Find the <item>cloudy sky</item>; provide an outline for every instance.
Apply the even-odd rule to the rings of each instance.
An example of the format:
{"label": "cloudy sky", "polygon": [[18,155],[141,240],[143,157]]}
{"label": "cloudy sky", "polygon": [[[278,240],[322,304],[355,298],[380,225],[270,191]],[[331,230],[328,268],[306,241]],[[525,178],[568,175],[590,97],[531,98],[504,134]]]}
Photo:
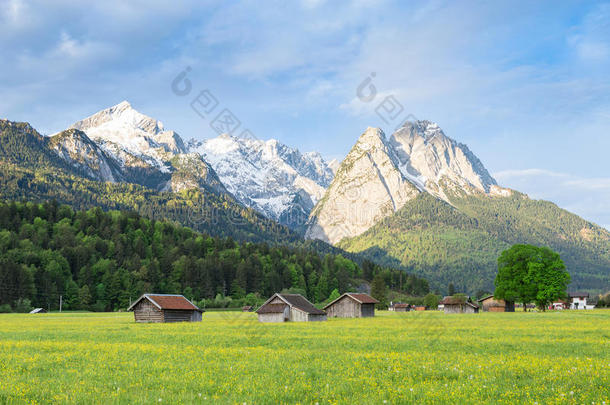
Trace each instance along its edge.
{"label": "cloudy sky", "polygon": [[[610,3],[590,1],[401,2],[384,0],[275,2],[175,1],[101,1],[97,2],[0,0],[0,117],[29,122],[43,133],[51,134],[103,108],[128,100],[137,110],[159,119],[186,138],[216,136],[209,124],[214,117],[197,115],[189,105],[206,89],[218,103],[217,111],[228,108],[241,123],[235,134],[247,129],[260,139],[276,138],[303,151],[316,150],[329,158],[342,158],[367,126],[380,126],[388,134],[403,117],[435,120],[449,136],[469,145],[501,184],[556,203],[610,230]],[[189,93],[181,96],[171,89],[173,80],[188,67]],[[379,105],[389,98],[395,101],[391,119],[379,116]]]}

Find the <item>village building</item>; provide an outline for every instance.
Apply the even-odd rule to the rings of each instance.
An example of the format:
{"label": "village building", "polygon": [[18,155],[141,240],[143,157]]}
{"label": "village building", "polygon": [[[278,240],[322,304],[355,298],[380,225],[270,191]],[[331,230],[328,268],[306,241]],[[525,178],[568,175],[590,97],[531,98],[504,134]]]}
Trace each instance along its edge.
{"label": "village building", "polygon": [[485,297],[478,300],[479,305],[483,312],[515,312],[515,307],[514,302],[502,300],[503,299],[495,299],[493,295],[489,295]]}
{"label": "village building", "polygon": [[324,307],[324,309],[329,317],[349,318],[368,317],[373,317],[375,314],[375,304],[379,303],[379,301],[368,295],[363,293],[345,293]]}
{"label": "village building", "polygon": [[589,298],[589,294],[585,292],[574,292],[569,294],[569,300],[570,298],[569,307],[571,309],[593,309],[595,305],[587,305],[587,299]]}
{"label": "village building", "polygon": [[443,306],[444,313],[479,313],[479,308],[477,304],[473,303],[470,297],[463,297],[447,296],[440,302]]}
{"label": "village building", "polygon": [[562,300],[556,300],[558,301],[554,301],[550,306],[549,304],[549,309],[556,310],[563,310],[569,308],[569,302]]}
{"label": "village building", "polygon": [[202,315],[203,311],[182,295],[164,294],[144,294],[129,307],[127,311],[134,311],[135,322],[198,322],[202,321]]}
{"label": "village building", "polygon": [[260,322],[283,322],[292,321],[296,322],[317,321],[323,321],[327,320],[327,316],[326,312],[317,308],[303,296],[299,294],[282,294],[276,293],[271,297],[260,307],[256,311]]}
{"label": "village building", "polygon": [[390,305],[388,309],[389,311],[402,312],[407,312],[411,310],[411,306],[409,304],[403,303],[390,303]]}

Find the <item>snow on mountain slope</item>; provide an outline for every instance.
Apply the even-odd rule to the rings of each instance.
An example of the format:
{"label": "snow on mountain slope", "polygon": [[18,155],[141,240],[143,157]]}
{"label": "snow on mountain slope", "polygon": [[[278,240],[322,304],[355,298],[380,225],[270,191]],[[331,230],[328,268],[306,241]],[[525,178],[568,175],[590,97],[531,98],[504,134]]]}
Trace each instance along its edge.
{"label": "snow on mountain slope", "polygon": [[135,110],[126,100],[114,106],[103,110],[83,120],[77,122],[70,127],[83,131],[93,140],[101,145],[118,160],[127,165],[138,165],[147,164],[169,174],[170,169],[166,163],[169,157],[175,154],[186,153],[186,149],[182,140],[178,134],[173,131],[165,129],[162,123]]}
{"label": "snow on mountain slope", "polygon": [[437,124],[427,121],[408,122],[388,139],[379,128],[368,128],[342,162],[336,172],[335,178],[323,197],[311,213],[305,237],[324,240],[334,244],[345,238],[353,237],[361,234],[384,218],[391,215],[421,192],[426,192],[451,203],[449,196],[457,192],[470,194],[479,193],[495,196],[509,196],[511,191],[498,186],[480,161],[467,147],[446,136]]}
{"label": "snow on mountain slope", "polygon": [[321,198],[333,177],[333,172],[318,152],[302,153],[275,140],[265,141],[233,137],[224,133],[218,137],[203,141],[191,140],[189,147],[191,151],[200,153],[212,166],[229,191],[241,202],[260,211],[269,217],[293,227],[298,227],[303,225],[315,203]]}
{"label": "snow on mountain slope", "polygon": [[466,189],[472,188],[485,193],[489,193],[491,187],[497,184],[480,161],[467,147],[446,136],[437,124],[427,121],[418,121],[416,122],[408,122],[391,136],[389,141],[398,158],[400,171],[421,189],[425,190],[444,199],[443,191],[439,185],[441,179],[451,182],[457,186]]}
{"label": "snow on mountain slope", "polygon": [[49,138],[49,146],[61,157],[70,163],[75,167],[84,171],[90,178],[101,181],[116,182],[124,181],[119,164],[93,141],[87,137],[85,133],[76,129],[69,129]]}
{"label": "snow on mountain slope", "polygon": [[[106,170],[100,179],[112,181],[124,181],[141,184],[158,190],[179,191],[190,188],[208,188],[220,193],[227,192],[213,169],[201,156],[189,154],[181,137],[174,131],[165,129],[161,122],[135,110],[126,100],[114,106],[103,110],[73,124],[67,132],[76,131],[82,134],[95,145],[118,166],[119,175],[114,172],[114,177],[109,177]],[[70,157],[74,162],[79,160],[79,154],[83,155],[89,153],[84,147],[87,142],[81,141],[78,145],[74,142],[70,143],[71,153]],[[51,138],[57,138],[62,134],[56,134]],[[58,149],[58,153],[66,154]]]}

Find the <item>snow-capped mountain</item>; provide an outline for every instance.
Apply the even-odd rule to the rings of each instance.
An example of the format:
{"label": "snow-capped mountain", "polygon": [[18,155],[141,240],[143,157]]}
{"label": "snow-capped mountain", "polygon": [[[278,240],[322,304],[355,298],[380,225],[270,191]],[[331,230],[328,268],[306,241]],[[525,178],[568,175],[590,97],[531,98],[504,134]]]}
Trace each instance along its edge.
{"label": "snow-capped mountain", "polygon": [[165,128],[161,122],[135,110],[126,100],[114,106],[103,110],[75,123],[67,130],[51,137],[55,152],[74,166],[84,170],[92,179],[115,182],[124,181],[141,184],[158,190],[179,191],[191,188],[207,187],[222,193],[231,193],[244,205],[256,209],[269,217],[294,228],[303,227],[313,207],[322,196],[334,177],[334,171],[317,152],[302,153],[275,140],[266,141],[237,138],[226,135],[204,141],[191,140],[187,146],[176,132]]}
{"label": "snow-capped mountain", "polygon": [[464,145],[458,143],[445,135],[438,125],[428,121],[418,121],[413,123],[408,122],[388,139],[379,128],[368,128],[362,135],[338,168],[334,179],[324,196],[312,212],[308,222],[306,237],[320,239],[334,244],[347,237],[353,237],[361,234],[384,218],[391,215],[420,193],[427,192],[450,203],[447,193],[458,191],[468,193],[482,193],[492,195],[510,195],[510,190],[500,188],[475,155]]}
{"label": "snow-capped mountain", "polygon": [[493,186],[497,186],[496,182],[488,172],[480,161],[467,147],[446,136],[437,124],[427,121],[406,122],[407,123],[390,137],[389,142],[398,160],[398,168],[405,177],[409,179],[421,189],[429,192],[443,199],[447,200],[440,185],[441,179],[451,182],[457,187],[467,189],[473,188],[489,194]]}
{"label": "snow-capped mountain", "polygon": [[314,206],[322,196],[334,177],[333,171],[318,152],[302,153],[275,140],[264,141],[255,139],[239,138],[224,134],[218,137],[203,141],[190,140],[189,151],[200,153],[212,166],[229,191],[243,204],[256,209],[268,216],[294,228],[302,227]]}
{"label": "snow-capped mountain", "polygon": [[74,124],[67,130],[52,136],[51,141],[57,153],[67,160],[71,160],[73,165],[84,169],[93,179],[113,182],[124,181],[139,184],[159,190],[178,191],[189,188],[207,188],[220,193],[227,193],[211,166],[201,156],[189,154],[181,137],[174,131],[165,129],[162,123],[135,110],[126,100]]}
{"label": "snow-capped mountain", "polygon": [[161,122],[145,115],[133,109],[129,102],[125,101],[101,111],[83,120],[74,123],[71,127],[85,132],[87,136],[99,144],[126,165],[149,165],[155,167],[164,172],[170,172],[167,162],[172,155],[187,152],[182,140],[178,134],[170,130],[166,130]]}

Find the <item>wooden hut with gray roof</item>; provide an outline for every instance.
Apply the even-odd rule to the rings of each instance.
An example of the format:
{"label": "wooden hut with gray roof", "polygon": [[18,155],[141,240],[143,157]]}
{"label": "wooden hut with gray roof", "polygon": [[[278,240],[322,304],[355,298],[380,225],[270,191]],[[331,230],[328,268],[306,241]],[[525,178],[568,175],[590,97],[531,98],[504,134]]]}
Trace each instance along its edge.
{"label": "wooden hut with gray roof", "polygon": [[315,321],[325,321],[327,318],[326,312],[317,308],[303,296],[299,294],[282,294],[276,293],[270,298],[260,307],[256,311],[260,322],[283,322],[292,321],[296,322]]}
{"label": "wooden hut with gray roof", "polygon": [[439,304],[443,305],[444,313],[479,313],[479,306],[471,301],[471,297],[465,296],[455,295],[457,296],[448,296],[441,300]]}
{"label": "wooden hut with gray roof", "polygon": [[363,317],[373,317],[375,313],[375,306],[379,301],[368,295],[363,293],[349,293],[349,292],[342,295],[324,307],[324,309],[327,313],[328,317],[352,318]]}
{"label": "wooden hut with gray roof", "polygon": [[129,307],[127,311],[133,311],[135,320],[137,322],[198,322],[202,321],[202,315],[203,311],[182,295],[166,294],[144,294]]}

